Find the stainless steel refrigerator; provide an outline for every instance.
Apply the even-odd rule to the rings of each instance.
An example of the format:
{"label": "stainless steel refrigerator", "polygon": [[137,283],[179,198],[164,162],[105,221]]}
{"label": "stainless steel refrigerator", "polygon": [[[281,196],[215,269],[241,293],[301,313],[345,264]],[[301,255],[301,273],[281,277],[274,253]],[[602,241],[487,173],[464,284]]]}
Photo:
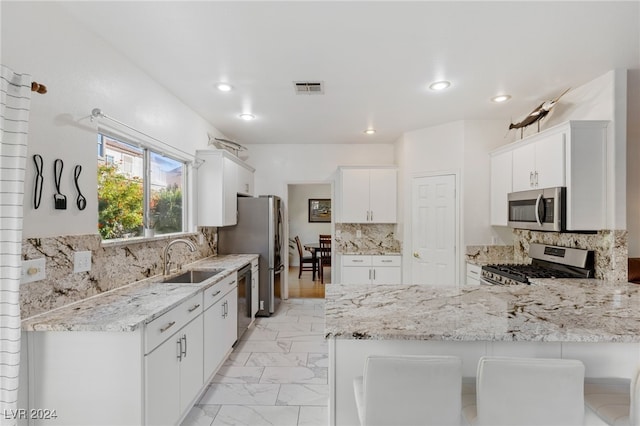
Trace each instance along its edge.
{"label": "stainless steel refrigerator", "polygon": [[282,274],[284,269],[283,256],[283,206],[280,198],[272,195],[256,197],[237,197],[238,215],[237,225],[218,228],[218,253],[223,254],[259,254],[259,305],[258,316],[269,316],[275,312],[281,300],[283,280]]}

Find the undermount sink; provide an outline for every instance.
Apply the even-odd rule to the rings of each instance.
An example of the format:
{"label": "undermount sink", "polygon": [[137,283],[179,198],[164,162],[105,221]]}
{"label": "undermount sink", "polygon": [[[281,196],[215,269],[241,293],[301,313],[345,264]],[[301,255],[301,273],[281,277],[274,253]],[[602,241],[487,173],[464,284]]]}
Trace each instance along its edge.
{"label": "undermount sink", "polygon": [[188,271],[174,277],[164,279],[162,282],[165,283],[199,283],[204,281],[224,271],[224,269],[212,269],[210,270],[194,270]]}

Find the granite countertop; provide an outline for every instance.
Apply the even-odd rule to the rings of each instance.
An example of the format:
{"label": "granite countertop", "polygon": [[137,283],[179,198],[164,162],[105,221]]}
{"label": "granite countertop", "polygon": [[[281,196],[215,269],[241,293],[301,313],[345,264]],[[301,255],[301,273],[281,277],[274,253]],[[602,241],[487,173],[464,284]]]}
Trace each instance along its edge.
{"label": "granite countertop", "polygon": [[640,285],[591,279],[537,279],[530,285],[502,286],[479,286],[451,288],[410,285],[326,285],[325,337],[338,339],[477,341],[538,341],[561,342],[640,342]]}
{"label": "granite countertop", "polygon": [[399,252],[393,252],[385,251],[382,249],[369,249],[365,250],[361,250],[342,252],[336,254],[343,255],[375,255],[396,256],[400,256],[403,254]]}
{"label": "granite countertop", "polygon": [[185,266],[182,271],[171,275],[175,276],[190,269],[223,269],[224,271],[200,283],[192,284],[161,283],[165,277],[159,275],[124,286],[29,318],[23,319],[21,325],[24,331],[134,331],[178,305],[182,302],[225,278],[240,268],[258,258],[257,254],[243,254],[241,255],[219,255],[200,260]]}

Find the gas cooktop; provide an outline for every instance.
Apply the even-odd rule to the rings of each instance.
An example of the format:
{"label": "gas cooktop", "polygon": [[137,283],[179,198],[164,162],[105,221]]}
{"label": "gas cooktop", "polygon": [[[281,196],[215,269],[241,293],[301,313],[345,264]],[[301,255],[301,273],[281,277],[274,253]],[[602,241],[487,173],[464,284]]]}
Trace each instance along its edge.
{"label": "gas cooktop", "polygon": [[594,274],[594,251],[588,250],[553,246],[531,243],[529,250],[529,256],[532,260],[532,264],[495,264],[483,266],[481,272],[481,283],[499,285],[530,284],[529,278],[592,278]]}

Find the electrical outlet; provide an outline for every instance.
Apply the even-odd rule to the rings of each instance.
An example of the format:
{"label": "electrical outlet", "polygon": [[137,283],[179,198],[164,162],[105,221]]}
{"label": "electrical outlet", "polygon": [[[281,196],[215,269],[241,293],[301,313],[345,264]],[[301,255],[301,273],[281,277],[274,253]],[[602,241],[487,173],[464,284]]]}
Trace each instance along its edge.
{"label": "electrical outlet", "polygon": [[74,253],[74,273],[85,272],[91,270],[91,255],[92,255],[91,251],[78,251]]}
{"label": "electrical outlet", "polygon": [[21,283],[28,283],[38,281],[46,278],[45,267],[45,258],[38,258],[40,259],[28,260],[22,261]]}
{"label": "electrical outlet", "polygon": [[356,230],[356,238],[360,238],[362,237],[362,233],[361,230]]}
{"label": "electrical outlet", "polygon": [[198,236],[198,244],[202,246],[203,244],[204,246],[205,238],[204,240],[204,235],[201,233],[199,233]]}

